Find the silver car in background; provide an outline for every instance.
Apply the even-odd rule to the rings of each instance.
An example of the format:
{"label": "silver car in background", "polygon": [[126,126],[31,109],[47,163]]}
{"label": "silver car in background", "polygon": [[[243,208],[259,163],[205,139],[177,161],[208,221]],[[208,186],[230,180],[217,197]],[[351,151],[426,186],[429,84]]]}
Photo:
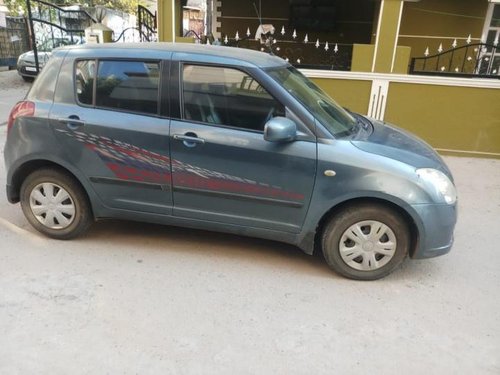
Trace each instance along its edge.
{"label": "silver car in background", "polygon": [[[44,67],[51,55],[54,48],[85,43],[83,38],[77,36],[69,37],[60,37],[48,39],[41,44],[37,49],[38,55],[38,61],[40,70]],[[36,67],[35,52],[32,50],[19,55],[17,62],[17,70],[19,75],[26,81],[32,81],[38,74]]]}

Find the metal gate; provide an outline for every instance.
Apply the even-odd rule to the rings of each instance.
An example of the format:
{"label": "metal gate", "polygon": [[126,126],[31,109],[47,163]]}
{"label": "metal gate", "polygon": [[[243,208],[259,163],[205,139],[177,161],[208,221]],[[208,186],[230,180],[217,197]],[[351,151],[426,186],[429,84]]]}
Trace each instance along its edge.
{"label": "metal gate", "polygon": [[44,65],[50,56],[50,51],[55,48],[65,45],[84,43],[84,30],[97,21],[84,10],[65,9],[50,3],[40,0],[27,0],[28,19],[31,33],[31,43],[33,51],[33,65],[29,65],[23,68],[29,70],[29,73],[37,74]]}
{"label": "metal gate", "polygon": [[140,36],[141,42],[152,42],[157,41],[157,18],[156,11],[154,14],[144,7],[140,5],[138,7],[138,25]]}
{"label": "metal gate", "polygon": [[500,78],[500,47],[497,40],[494,44],[478,43],[471,43],[470,39],[467,39],[466,44],[462,46],[457,47],[457,41],[453,41],[453,48],[444,52],[441,45],[439,46],[437,54],[430,55],[429,47],[425,50],[424,56],[412,58],[410,69],[410,74],[429,75],[435,75],[457,77],[490,78]]}
{"label": "metal gate", "polygon": [[18,56],[30,49],[29,34],[26,19],[23,17],[6,17],[6,28],[0,28],[0,66],[15,67]]}

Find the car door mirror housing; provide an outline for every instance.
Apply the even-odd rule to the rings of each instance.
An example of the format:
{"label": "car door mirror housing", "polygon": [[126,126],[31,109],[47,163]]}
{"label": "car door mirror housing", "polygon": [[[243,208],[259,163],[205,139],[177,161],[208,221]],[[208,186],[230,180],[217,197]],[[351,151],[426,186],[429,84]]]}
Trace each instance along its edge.
{"label": "car door mirror housing", "polygon": [[264,131],[264,140],[271,142],[290,142],[296,140],[297,131],[297,127],[294,121],[287,118],[278,116],[271,119],[265,124]]}

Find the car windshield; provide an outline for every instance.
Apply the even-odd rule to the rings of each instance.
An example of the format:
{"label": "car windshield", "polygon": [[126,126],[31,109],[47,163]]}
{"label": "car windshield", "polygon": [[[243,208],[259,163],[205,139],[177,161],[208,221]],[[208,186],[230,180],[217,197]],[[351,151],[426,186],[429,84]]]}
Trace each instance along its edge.
{"label": "car windshield", "polygon": [[327,128],[332,135],[338,138],[351,134],[352,128],[357,124],[356,119],[340,106],[323,91],[294,67],[288,66],[289,67],[273,68],[268,70],[268,74],[288,91],[293,96],[305,106],[317,120]]}

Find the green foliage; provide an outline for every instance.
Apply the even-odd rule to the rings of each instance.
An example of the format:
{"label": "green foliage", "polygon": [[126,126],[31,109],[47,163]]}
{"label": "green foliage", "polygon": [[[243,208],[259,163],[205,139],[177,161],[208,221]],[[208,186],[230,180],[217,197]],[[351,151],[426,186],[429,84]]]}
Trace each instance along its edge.
{"label": "green foliage", "polygon": [[[140,0],[89,0],[89,7],[99,6],[103,6],[103,7],[122,11],[126,13],[133,14],[137,14],[137,8],[140,3]],[[82,1],[84,0],[79,0]]]}
{"label": "green foliage", "polygon": [[22,0],[4,0],[4,4],[6,5],[9,10],[11,16],[17,16],[28,13],[26,11],[27,7],[26,5],[26,1]]}
{"label": "green foliage", "polygon": [[[108,8],[122,11],[131,14],[136,14],[138,5],[142,2],[139,0],[76,0],[72,2],[68,2],[64,0],[52,0],[47,2],[60,6],[77,5],[81,5],[85,7],[89,7],[102,6]],[[7,6],[12,16],[25,15],[27,14],[27,7],[26,0],[4,0],[5,5]]]}

